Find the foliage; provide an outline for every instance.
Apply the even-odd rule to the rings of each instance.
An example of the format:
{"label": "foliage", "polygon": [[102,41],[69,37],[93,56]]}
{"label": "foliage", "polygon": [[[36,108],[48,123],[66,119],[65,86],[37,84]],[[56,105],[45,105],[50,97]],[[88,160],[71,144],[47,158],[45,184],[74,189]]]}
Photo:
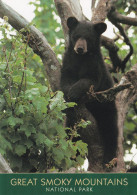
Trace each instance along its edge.
{"label": "foliage", "polygon": [[[134,110],[131,106],[131,108],[128,113],[124,124],[124,152],[127,152],[131,154],[131,150],[133,146],[133,144],[137,144],[137,119],[136,115],[137,115],[134,111]],[[134,52],[128,63],[126,64],[126,68],[125,72],[131,69],[131,68],[135,63],[136,65],[137,53],[137,29],[133,26],[129,26],[125,25],[121,24],[124,29],[125,29],[125,33],[126,33],[133,47],[134,51]],[[126,1],[128,0],[118,0],[115,5],[118,12],[122,14],[123,15],[127,15],[125,16],[132,14],[132,16],[135,14],[137,14],[137,5],[134,0]],[[129,51],[129,47],[125,44],[124,40],[121,36],[118,30],[116,28],[116,34],[120,35],[117,41],[115,42],[119,49],[118,54],[122,60],[125,58]],[[111,63],[108,52],[106,49],[102,48],[103,54],[104,57],[105,55],[105,61],[108,65],[109,63],[108,67],[110,66],[111,68]],[[116,73],[112,73],[113,77],[114,76],[119,82],[123,74],[120,72]]]}
{"label": "foliage", "polygon": [[136,12],[137,14],[137,5],[136,0],[118,0],[120,1],[116,1],[116,6],[119,12],[120,12],[124,15],[126,15],[132,12]]}
{"label": "foliage", "polygon": [[[128,113],[124,124],[124,149],[130,153],[131,150],[133,146],[133,144],[137,144],[137,130],[136,128],[137,124],[136,113],[135,113],[133,108],[131,108]],[[137,54],[137,31],[135,27],[134,26],[130,26],[126,31],[126,25],[123,25],[123,27],[133,47],[134,51],[133,55],[132,56],[126,66],[126,71],[130,70],[132,65],[136,64]],[[127,16],[128,14],[134,16],[132,15],[137,14],[137,5],[134,0],[127,1],[125,0],[121,0],[116,2],[116,8],[118,11],[120,13]],[[126,45],[122,39],[118,39],[118,40],[116,43],[119,48],[119,57],[120,55],[121,59],[124,59],[126,55],[127,55],[129,51],[129,47],[126,46]]]}
{"label": "foliage", "polygon": [[57,55],[60,61],[62,55],[64,51],[64,41],[62,28],[60,23],[60,19],[56,12],[55,3],[54,5],[54,0],[35,0],[35,2],[31,2],[30,4],[32,4],[35,6],[35,10],[34,12],[36,16],[33,20],[33,22],[36,26],[45,36],[48,40],[49,44],[50,44]]}
{"label": "foliage", "polygon": [[[53,93],[48,84],[42,73],[38,77],[36,70],[41,70],[40,65],[38,69],[37,69],[36,65],[31,64],[32,58],[36,58],[36,56],[28,46],[29,32],[28,32],[26,37],[17,32],[13,32],[11,28],[7,23],[8,18],[6,16],[4,21],[0,24],[0,30],[2,38],[0,42],[1,55],[0,59],[0,134],[1,147],[0,148],[0,153],[9,161],[11,169],[15,172],[45,172],[54,167],[60,170],[83,164],[84,158],[87,151],[87,145],[81,141],[72,142],[66,133],[64,126],[64,121],[65,115],[62,111],[69,107],[76,105],[73,103],[66,103],[63,98],[63,93],[59,91]],[[77,149],[80,153],[80,155],[76,157],[77,153]],[[23,29],[22,31],[28,31],[28,29]],[[79,136],[76,132],[75,137]],[[69,131],[73,133],[72,129]]]}
{"label": "foliage", "polygon": [[131,109],[130,110],[128,113],[126,122],[125,120],[124,129],[124,137],[125,141],[124,144],[124,148],[125,150],[129,150],[129,154],[131,149],[133,145],[133,144],[137,144],[137,116],[134,112],[133,108]]}

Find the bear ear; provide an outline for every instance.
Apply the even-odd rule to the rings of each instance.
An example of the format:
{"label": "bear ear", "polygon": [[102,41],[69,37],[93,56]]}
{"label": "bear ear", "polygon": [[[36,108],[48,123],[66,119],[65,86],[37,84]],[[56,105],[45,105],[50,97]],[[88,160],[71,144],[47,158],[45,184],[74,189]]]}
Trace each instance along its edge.
{"label": "bear ear", "polygon": [[102,34],[104,31],[105,33],[106,28],[107,30],[107,25],[104,23],[96,23],[98,24],[94,24],[94,25],[96,32],[99,32],[97,33]]}
{"label": "bear ear", "polygon": [[67,25],[70,30],[74,29],[77,25],[79,23],[77,19],[74,17],[69,17],[67,20]]}

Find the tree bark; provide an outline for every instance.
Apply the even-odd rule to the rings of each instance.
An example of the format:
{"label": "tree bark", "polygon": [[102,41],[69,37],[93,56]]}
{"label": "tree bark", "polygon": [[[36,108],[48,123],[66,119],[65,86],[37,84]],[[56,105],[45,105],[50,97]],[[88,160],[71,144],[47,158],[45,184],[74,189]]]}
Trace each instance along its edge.
{"label": "tree bark", "polygon": [[82,10],[80,5],[79,0],[68,0],[70,1],[66,0],[54,0],[56,8],[61,19],[62,26],[64,34],[66,45],[67,47],[68,39],[68,28],[66,24],[67,18],[73,16],[77,17],[77,19],[81,20],[85,19],[84,14],[83,16]]}
{"label": "tree bark", "polygon": [[125,74],[122,78],[120,83],[125,84],[130,82],[132,83],[132,87],[129,88],[122,91],[117,95],[116,99],[118,114],[118,126],[119,130],[118,143],[118,151],[117,156],[118,160],[116,169],[115,170],[116,172],[120,172],[125,166],[123,156],[124,155],[123,148],[123,142],[124,140],[123,135],[124,131],[123,133],[124,122],[127,114],[130,107],[137,99],[137,64],[135,65],[134,65],[132,69]]}
{"label": "tree bark", "polygon": [[0,153],[0,173],[12,173],[12,171],[9,166],[5,160]]}

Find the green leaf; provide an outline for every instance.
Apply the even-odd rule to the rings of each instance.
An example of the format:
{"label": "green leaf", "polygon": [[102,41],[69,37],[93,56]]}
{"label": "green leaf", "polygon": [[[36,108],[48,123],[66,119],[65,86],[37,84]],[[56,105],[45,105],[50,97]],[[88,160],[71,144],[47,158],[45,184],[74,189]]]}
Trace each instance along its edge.
{"label": "green leaf", "polygon": [[29,149],[33,146],[33,142],[29,139],[28,139],[24,141],[24,145]]}
{"label": "green leaf", "polygon": [[8,121],[8,124],[12,127],[13,127],[18,124],[23,124],[23,120],[21,118],[17,118],[12,116],[10,117],[9,117],[7,121]]}
{"label": "green leaf", "polygon": [[36,97],[36,98],[32,100],[32,102],[36,109],[42,112],[43,113],[47,113],[47,103],[44,97]]}
{"label": "green leaf", "polygon": [[83,142],[81,141],[83,140],[80,140],[75,143],[75,144],[80,153],[80,155],[85,156],[85,154],[86,154],[88,150],[87,149],[87,144]]}
{"label": "green leaf", "polygon": [[55,156],[55,160],[59,163],[62,163],[60,161],[64,159],[64,155],[63,151],[59,148],[54,148],[53,151],[53,155]]}
{"label": "green leaf", "polygon": [[0,97],[0,110],[2,110],[5,104],[6,103],[4,98],[1,96]]}
{"label": "green leaf", "polygon": [[53,99],[51,99],[51,102],[49,106],[51,110],[55,109],[55,108],[59,111],[64,110],[66,107],[65,102],[63,98],[63,93],[60,91],[59,90]]}
{"label": "green leaf", "polygon": [[78,125],[78,127],[86,128],[87,126],[91,124],[91,121],[86,121],[82,119]]}
{"label": "green leaf", "polygon": [[21,140],[21,136],[17,134],[13,135],[11,137],[11,134],[9,138],[12,143],[16,143],[16,142]]}
{"label": "green leaf", "polygon": [[46,139],[46,136],[42,133],[39,132],[36,136],[36,142],[39,146],[39,144],[44,144]]}
{"label": "green leaf", "polygon": [[51,140],[47,138],[46,138],[44,142],[45,142],[46,146],[50,149],[54,144],[55,143]]}
{"label": "green leaf", "polygon": [[47,122],[45,121],[43,121],[39,126],[40,129],[45,131],[46,134],[47,132]]}
{"label": "green leaf", "polygon": [[60,136],[58,137],[65,138],[67,135],[65,129],[63,128],[63,124],[57,124],[56,128],[57,132],[57,134]]}
{"label": "green leaf", "polygon": [[0,148],[0,154],[4,156],[5,154],[6,156],[6,151],[4,149]]}
{"label": "green leaf", "polygon": [[21,159],[18,155],[17,157],[17,154],[14,153],[14,154],[10,152],[8,154],[8,159],[10,159],[10,166],[12,170],[13,170],[13,169],[18,167],[18,170],[21,170],[22,164],[22,157]]}
{"label": "green leaf", "polygon": [[4,71],[6,69],[6,65],[8,64],[4,63],[1,63],[0,66],[0,71]]}
{"label": "green leaf", "polygon": [[25,114],[23,105],[20,105],[16,108],[15,113],[16,111],[16,115]]}
{"label": "green leaf", "polygon": [[16,145],[15,149],[15,153],[19,156],[21,156],[26,153],[26,147],[23,145]]}
{"label": "green leaf", "polygon": [[28,137],[32,136],[30,135],[32,134],[36,134],[36,130],[34,126],[33,128],[33,125],[29,124],[31,125],[22,125],[21,124],[20,129],[17,130],[25,133],[24,134]]}
{"label": "green leaf", "polygon": [[59,144],[60,144],[62,149],[63,149],[65,152],[68,146],[68,142],[66,140],[62,139],[60,139]]}
{"label": "green leaf", "polygon": [[19,84],[20,84],[22,79],[22,75],[16,75],[14,76],[13,77],[13,82]]}
{"label": "green leaf", "polygon": [[48,87],[44,86],[42,86],[39,88],[41,94],[42,93],[46,93],[48,91]]}
{"label": "green leaf", "polygon": [[30,100],[34,100],[32,99],[36,97],[34,96],[40,96],[40,93],[38,88],[33,88],[29,90],[26,90],[25,95],[25,97],[29,99]]}
{"label": "green leaf", "polygon": [[73,107],[78,104],[74,102],[67,102],[66,104],[68,108]]}
{"label": "green leaf", "polygon": [[12,150],[12,146],[10,142],[6,139],[5,139],[4,135],[3,137],[1,133],[0,135],[0,139],[1,147],[0,148],[5,151],[5,154],[7,150]]}
{"label": "green leaf", "polygon": [[84,164],[84,160],[86,160],[80,156],[77,156],[76,158],[76,162],[77,161],[79,165],[83,165]]}

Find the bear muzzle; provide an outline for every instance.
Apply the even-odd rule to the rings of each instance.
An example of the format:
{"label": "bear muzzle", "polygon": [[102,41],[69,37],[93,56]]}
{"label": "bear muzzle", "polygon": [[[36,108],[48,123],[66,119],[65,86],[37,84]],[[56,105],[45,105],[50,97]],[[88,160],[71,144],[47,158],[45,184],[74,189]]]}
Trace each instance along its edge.
{"label": "bear muzzle", "polygon": [[82,55],[86,53],[87,53],[87,41],[85,39],[79,38],[76,42],[74,49],[77,54]]}

